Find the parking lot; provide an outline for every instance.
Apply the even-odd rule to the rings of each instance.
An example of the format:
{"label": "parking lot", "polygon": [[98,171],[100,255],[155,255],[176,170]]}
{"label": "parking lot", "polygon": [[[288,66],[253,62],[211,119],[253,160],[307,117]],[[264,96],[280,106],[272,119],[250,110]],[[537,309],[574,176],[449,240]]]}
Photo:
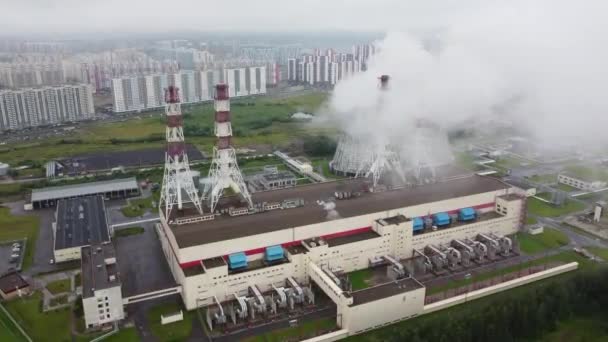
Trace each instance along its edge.
{"label": "parking lot", "polygon": [[145,229],[142,234],[116,238],[114,240],[116,251],[117,261],[119,268],[122,285],[123,297],[127,297],[152,291],[171,287],[175,286],[175,282],[166,261],[158,238],[153,223],[146,223],[137,225]]}
{"label": "parking lot", "polygon": [[23,260],[25,254],[26,240],[16,240],[12,241],[4,241],[0,242],[0,275],[12,268],[20,270]]}

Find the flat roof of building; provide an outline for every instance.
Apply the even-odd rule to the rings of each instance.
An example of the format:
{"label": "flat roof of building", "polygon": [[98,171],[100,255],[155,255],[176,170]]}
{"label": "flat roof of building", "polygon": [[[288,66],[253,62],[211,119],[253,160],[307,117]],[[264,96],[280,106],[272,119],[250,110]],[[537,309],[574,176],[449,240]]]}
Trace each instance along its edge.
{"label": "flat roof of building", "polygon": [[57,202],[56,217],[55,243],[54,248],[58,250],[108,242],[110,241],[103,196],[92,196],[64,199]]}
{"label": "flat roof of building", "polygon": [[361,233],[355,234],[339,237],[327,239],[325,240],[330,248],[331,247],[352,243],[370,239],[381,237],[382,236],[372,230]]}
{"label": "flat roof of building", "polygon": [[23,278],[20,274],[15,271],[11,271],[1,276],[0,277],[0,290],[5,294],[11,293],[18,290],[18,289],[22,289],[29,286],[29,285]]}
{"label": "flat roof of building", "polygon": [[135,177],[110,180],[79,184],[52,187],[48,187],[40,189],[32,189],[31,200],[33,202],[52,200],[98,194],[107,192],[129,190],[138,188],[138,184]]}
{"label": "flat roof of building", "polygon": [[[215,220],[172,226],[172,230],[180,248],[183,248],[270,232],[295,227],[328,221],[328,214],[316,201],[332,199],[336,191],[344,191],[344,188],[359,189],[365,187],[365,181],[361,179],[350,179],[346,180],[320,183],[278,190],[253,193],[253,199],[255,203],[269,202],[279,202],[286,199],[300,198],[304,200],[304,206],[290,209],[269,211],[263,213],[233,217],[227,215],[217,216]],[[364,193],[360,196],[349,199],[335,201],[335,209],[341,218],[345,218],[438,201],[509,188],[506,184],[496,179],[468,174],[469,175],[426,185],[372,193]]]}
{"label": "flat roof of building", "polygon": [[121,285],[116,262],[115,252],[111,243],[105,243],[107,244],[87,246],[82,248],[82,280],[83,298],[88,298],[94,296],[95,291],[110,288]]}
{"label": "flat roof of building", "polygon": [[355,306],[363,304],[384,298],[390,297],[399,294],[425,287],[413,278],[404,278],[397,280],[356,291],[350,293],[353,298],[353,304],[350,306]]}

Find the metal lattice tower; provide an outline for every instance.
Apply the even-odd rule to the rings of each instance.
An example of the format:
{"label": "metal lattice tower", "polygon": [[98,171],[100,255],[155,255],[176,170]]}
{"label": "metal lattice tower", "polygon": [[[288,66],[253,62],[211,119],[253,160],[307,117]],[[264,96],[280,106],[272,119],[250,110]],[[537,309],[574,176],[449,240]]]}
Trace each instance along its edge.
{"label": "metal lattice tower", "polygon": [[205,197],[209,202],[209,208],[213,212],[224,190],[229,187],[236,193],[240,193],[251,209],[253,205],[252,199],[243,178],[237,163],[236,153],[231,144],[232,131],[230,113],[230,104],[227,84],[218,84],[216,87],[215,100],[214,104],[215,108],[215,134],[218,139],[213,151],[213,158],[209,173],[209,182],[205,189]]}
{"label": "metal lattice tower", "polygon": [[[186,153],[185,148],[183,129],[183,119],[180,106],[179,89],[173,85],[165,89],[166,115],[167,124],[166,127],[166,138],[167,148],[165,156],[165,164],[163,181],[160,200],[160,206],[165,208],[165,217],[168,221],[172,209],[176,206],[181,210],[184,202],[188,202],[192,202],[201,215],[203,212],[199,196],[190,171],[188,157]],[[184,201],[184,194],[188,197],[186,201]]]}

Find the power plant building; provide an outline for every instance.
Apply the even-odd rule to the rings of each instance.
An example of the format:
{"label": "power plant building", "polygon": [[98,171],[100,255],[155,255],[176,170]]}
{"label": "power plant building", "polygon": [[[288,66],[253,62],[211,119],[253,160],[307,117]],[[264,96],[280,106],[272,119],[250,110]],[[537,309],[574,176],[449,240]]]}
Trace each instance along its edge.
{"label": "power plant building", "polygon": [[32,127],[49,125],[93,119],[95,115],[91,86],[87,84],[67,85],[62,86],[0,91],[0,131],[9,130],[15,130]]}
{"label": "power plant building", "polygon": [[253,293],[273,291],[288,284],[296,291],[312,284],[323,291],[337,306],[338,326],[354,333],[422,313],[426,288],[411,276],[357,291],[346,290],[337,283],[332,272],[350,272],[372,267],[382,261],[408,262],[426,251],[448,248],[456,241],[492,240],[492,248],[504,244],[511,246],[509,237],[520,229],[525,215],[525,199],[512,193],[512,188],[499,180],[466,173],[447,166],[435,183],[375,192],[370,192],[364,179],[352,179],[256,193],[252,195],[254,207],[247,210],[233,207],[235,198],[229,197],[220,200],[214,215],[197,216],[186,209],[182,212],[175,211],[167,218],[161,209],[161,220],[157,227],[163,250],[175,280],[182,288],[181,295],[187,310],[228,302]]}

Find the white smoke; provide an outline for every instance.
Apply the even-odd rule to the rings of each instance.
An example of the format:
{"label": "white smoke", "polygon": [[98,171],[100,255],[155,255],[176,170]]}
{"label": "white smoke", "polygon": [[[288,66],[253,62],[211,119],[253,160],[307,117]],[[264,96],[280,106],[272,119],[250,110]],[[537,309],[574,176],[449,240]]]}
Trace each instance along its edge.
{"label": "white smoke", "polygon": [[[608,10],[608,1],[590,0],[580,2],[559,0],[517,0],[493,3],[481,9],[464,13],[443,22],[431,25],[434,30],[429,45],[429,35],[414,34],[409,31],[388,33],[379,46],[381,50],[370,64],[368,70],[338,84],[330,101],[330,111],[333,117],[346,132],[356,136],[406,135],[416,118],[426,118],[447,127],[475,118],[497,116],[508,119],[531,132],[542,142],[552,144],[567,141],[608,142],[608,86],[608,21],[604,19]],[[383,74],[391,75],[389,92],[385,95],[383,109],[376,111],[379,93],[377,77]]]}

